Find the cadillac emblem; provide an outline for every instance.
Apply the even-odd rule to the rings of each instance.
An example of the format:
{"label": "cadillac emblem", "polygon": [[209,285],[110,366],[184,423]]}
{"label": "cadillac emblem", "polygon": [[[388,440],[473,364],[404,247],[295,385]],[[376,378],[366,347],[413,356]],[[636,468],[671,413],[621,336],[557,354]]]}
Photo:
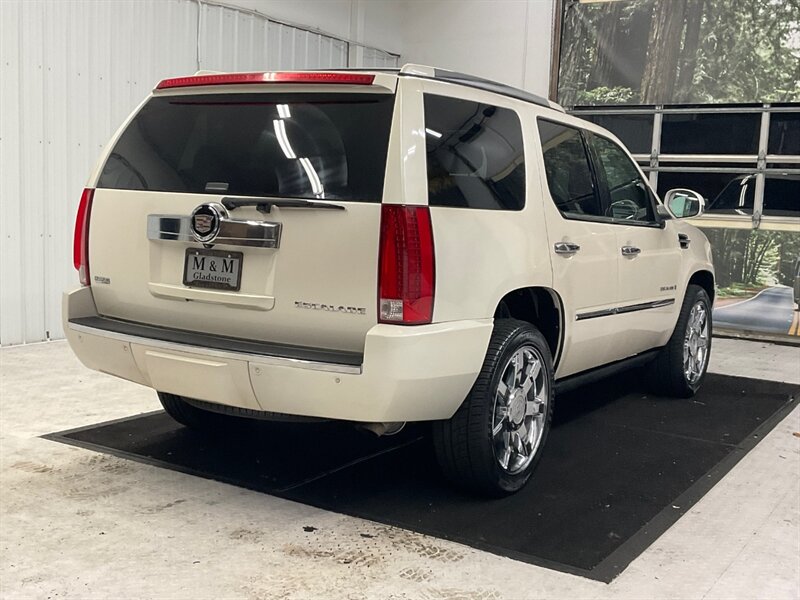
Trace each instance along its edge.
{"label": "cadillac emblem", "polygon": [[226,215],[226,211],[224,207],[216,203],[207,203],[199,206],[194,210],[191,216],[191,228],[193,235],[197,241],[204,243],[211,243],[217,236],[219,232],[221,221]]}

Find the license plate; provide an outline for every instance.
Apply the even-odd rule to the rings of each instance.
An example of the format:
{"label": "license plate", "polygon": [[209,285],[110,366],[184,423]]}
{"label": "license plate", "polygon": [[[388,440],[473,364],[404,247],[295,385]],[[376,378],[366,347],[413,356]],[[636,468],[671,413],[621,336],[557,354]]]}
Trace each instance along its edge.
{"label": "license plate", "polygon": [[192,248],[186,249],[183,278],[183,282],[185,286],[208,288],[223,290],[238,291],[240,287],[243,259],[243,253]]}

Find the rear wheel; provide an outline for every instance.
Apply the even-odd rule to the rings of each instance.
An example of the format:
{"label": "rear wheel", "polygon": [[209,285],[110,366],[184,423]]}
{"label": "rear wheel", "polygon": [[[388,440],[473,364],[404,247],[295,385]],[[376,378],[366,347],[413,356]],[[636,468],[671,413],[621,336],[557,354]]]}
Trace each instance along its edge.
{"label": "rear wheel", "polygon": [[553,366],[549,347],[540,332],[529,323],[510,319],[498,319],[495,325],[483,366],[477,380],[465,401],[451,419],[433,423],[433,437],[437,458],[446,477],[457,484],[497,496],[516,492],[525,485],[539,461],[550,428],[553,406]]}
{"label": "rear wheel", "polygon": [[220,415],[215,413],[198,408],[187,402],[183,397],[176,395],[162,392],[158,392],[159,399],[166,413],[176,421],[181,424],[191,429],[202,431],[209,431],[218,429],[221,421],[225,419],[224,415]]}
{"label": "rear wheel", "polygon": [[675,329],[667,345],[662,349],[652,365],[653,380],[656,392],[662,395],[688,398],[695,394],[700,387],[707,371],[711,347],[712,316],[710,300],[706,291],[700,286],[689,284]]}

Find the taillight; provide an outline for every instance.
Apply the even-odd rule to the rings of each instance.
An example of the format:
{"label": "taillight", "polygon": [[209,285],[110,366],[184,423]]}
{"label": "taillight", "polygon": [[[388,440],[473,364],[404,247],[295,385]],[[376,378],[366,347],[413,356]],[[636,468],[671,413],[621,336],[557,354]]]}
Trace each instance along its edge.
{"label": "taillight", "polygon": [[228,73],[187,76],[162,80],[155,89],[161,89],[215,85],[254,84],[271,83],[310,84],[339,84],[372,85],[375,75],[365,74],[337,72],[299,72],[270,72]]}
{"label": "taillight", "polygon": [[427,206],[413,206],[382,204],[379,265],[379,322],[405,325],[430,323],[432,319],[435,283],[435,260],[430,212]]}
{"label": "taillight", "polygon": [[83,190],[78,208],[75,225],[73,248],[73,259],[76,270],[78,270],[81,285],[86,286],[90,285],[90,280],[88,256],[89,224],[94,189],[87,188]]}

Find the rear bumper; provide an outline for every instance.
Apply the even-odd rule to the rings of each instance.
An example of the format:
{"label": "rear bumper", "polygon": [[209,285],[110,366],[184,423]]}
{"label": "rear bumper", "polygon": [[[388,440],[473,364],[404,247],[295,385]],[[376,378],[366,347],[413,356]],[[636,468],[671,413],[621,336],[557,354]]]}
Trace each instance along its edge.
{"label": "rear bumper", "polygon": [[484,359],[493,325],[492,319],[463,321],[408,327],[378,324],[367,333],[363,355],[295,348],[166,330],[98,317],[90,288],[83,288],[64,295],[64,329],[73,351],[87,367],[139,383],[160,391],[234,407],[288,414],[367,422],[417,421],[449,418],[456,411],[476,379]]}

